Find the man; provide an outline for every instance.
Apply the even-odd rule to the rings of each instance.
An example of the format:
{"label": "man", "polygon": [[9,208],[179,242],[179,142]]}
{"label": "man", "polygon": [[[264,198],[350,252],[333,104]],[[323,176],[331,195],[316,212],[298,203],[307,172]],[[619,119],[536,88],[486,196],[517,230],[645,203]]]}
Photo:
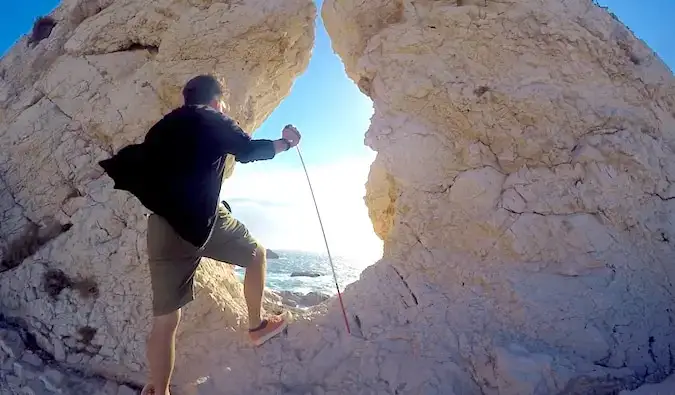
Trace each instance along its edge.
{"label": "man", "polygon": [[150,383],[144,390],[144,394],[169,395],[168,389],[174,365],[175,337],[181,314],[181,308],[193,300],[193,278],[201,257],[207,257],[246,268],[244,283],[244,294],[248,310],[249,338],[256,347],[282,332],[288,323],[283,316],[261,317],[263,291],[265,282],[266,259],[265,250],[249,233],[244,225],[231,216],[230,212],[218,204],[227,155],[233,155],[236,161],[243,163],[272,159],[277,154],[298,145],[301,135],[291,124],[283,128],[281,140],[253,140],[232,120],[224,115],[223,90],[217,79],[209,75],[200,75],[189,81],[183,90],[185,104],[166,115],[151,128],[142,144],[133,144],[123,148],[116,156],[99,163],[115,182],[115,188],[132,192],[152,213],[148,219],[147,243],[153,295],[153,326],[147,342],[147,354],[150,370]]}

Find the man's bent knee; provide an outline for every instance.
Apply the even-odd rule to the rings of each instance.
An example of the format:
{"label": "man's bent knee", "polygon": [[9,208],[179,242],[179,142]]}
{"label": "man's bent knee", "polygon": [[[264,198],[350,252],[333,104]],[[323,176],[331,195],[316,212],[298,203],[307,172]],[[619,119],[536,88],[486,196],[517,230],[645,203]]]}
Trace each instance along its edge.
{"label": "man's bent knee", "polygon": [[266,249],[259,245],[254,251],[251,264],[254,265],[260,266],[265,264],[266,260]]}
{"label": "man's bent knee", "polygon": [[266,249],[260,245],[258,245],[255,250],[254,255],[254,259],[264,261],[266,258]]}

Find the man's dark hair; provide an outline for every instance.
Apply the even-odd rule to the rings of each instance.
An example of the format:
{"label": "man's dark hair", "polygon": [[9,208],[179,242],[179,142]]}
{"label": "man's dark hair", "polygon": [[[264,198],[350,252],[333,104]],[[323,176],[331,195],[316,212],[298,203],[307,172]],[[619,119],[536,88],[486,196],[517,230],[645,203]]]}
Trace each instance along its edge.
{"label": "man's dark hair", "polygon": [[204,105],[208,104],[213,100],[223,95],[223,90],[221,85],[215,77],[211,75],[199,75],[188,81],[183,90],[183,96],[186,105]]}

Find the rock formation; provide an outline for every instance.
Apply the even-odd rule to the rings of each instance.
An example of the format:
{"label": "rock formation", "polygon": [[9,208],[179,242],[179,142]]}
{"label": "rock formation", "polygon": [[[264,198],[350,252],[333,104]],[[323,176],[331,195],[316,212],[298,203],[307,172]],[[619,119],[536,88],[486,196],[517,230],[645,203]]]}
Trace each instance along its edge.
{"label": "rock formation", "polygon": [[[316,6],[309,0],[284,1],[250,0],[243,2],[195,0],[163,0],[150,2],[139,0],[64,0],[49,17],[41,19],[32,33],[22,38],[0,61],[0,217],[0,312],[9,317],[20,318],[43,351],[59,362],[139,384],[145,379],[145,342],[150,316],[150,287],[145,255],[145,209],[129,194],[112,190],[111,180],[95,164],[128,143],[142,139],[149,126],[182,101],[180,90],[189,77],[207,71],[223,78],[231,114],[245,130],[255,130],[289,92],[294,78],[306,69],[312,47]],[[207,261],[199,275],[201,290],[193,309],[186,311],[181,337],[188,333],[193,341],[182,341],[180,370],[189,378],[208,370],[192,363],[214,364],[203,351],[216,345],[224,350],[243,346],[244,335],[232,331],[246,325],[241,287],[228,268]],[[177,382],[189,380],[177,375]]]}
{"label": "rock formation", "polygon": [[309,271],[295,271],[290,274],[290,277],[319,277],[323,275],[320,273]]}
{"label": "rock formation", "polygon": [[[371,169],[366,200],[377,232],[385,241],[385,257],[346,294],[351,312],[360,315],[364,337],[384,348],[384,338],[404,332],[413,340],[407,345],[417,361],[387,359],[387,367],[397,374],[371,381],[378,389],[408,393],[505,394],[609,393],[647,381],[660,381],[675,368],[674,260],[675,156],[675,78],[659,58],[609,13],[587,0],[500,1],[484,0],[442,1],[328,0],[323,7],[324,22],[349,75],[374,102],[375,112],[365,142],[379,153]],[[423,366],[413,382],[409,377],[410,365]]]}
{"label": "rock formation", "polygon": [[671,375],[669,378],[659,383],[654,383],[646,384],[637,389],[633,391],[629,391],[627,390],[619,392],[619,395],[669,395],[675,393],[675,375]]}
{"label": "rock formation", "polygon": [[[675,193],[675,78],[659,59],[612,16],[587,0],[498,2],[490,0],[325,0],[322,17],[349,75],[374,102],[375,112],[365,142],[379,153],[371,169],[366,198],[375,230],[385,242],[385,256],[343,292],[352,334],[347,336],[336,298],[301,313],[285,334],[257,350],[246,346],[241,286],[225,266],[205,259],[198,275],[199,299],[186,308],[179,335],[175,393],[224,394],[565,394],[612,393],[663,380],[674,368],[673,292],[675,227],[671,222]],[[0,304],[3,314],[19,319],[35,339],[36,346],[61,363],[141,385],[145,377],[144,338],[148,330],[150,293],[145,257],[145,211],[130,195],[115,191],[94,164],[123,145],[141,138],[149,126],[180,100],[180,85],[196,72],[215,72],[225,79],[232,114],[246,130],[254,130],[288,92],[292,81],[306,67],[312,42],[314,7],[310,0],[220,2],[203,0],[66,0],[51,16],[56,23],[41,41],[22,39],[0,62],[0,192],[2,256]]]}
{"label": "rock formation", "polygon": [[65,369],[56,362],[53,357],[34,344],[31,334],[20,327],[9,325],[5,322],[0,322],[0,393],[4,395],[15,394],[84,394],[107,395],[133,395],[138,393],[139,388],[133,388],[125,384],[119,384],[103,378],[84,374],[76,369]]}
{"label": "rock formation", "polygon": [[305,294],[299,292],[287,291],[274,292],[280,297],[277,304],[280,305],[303,308],[315,306],[329,299],[329,296],[320,292],[313,291]]}

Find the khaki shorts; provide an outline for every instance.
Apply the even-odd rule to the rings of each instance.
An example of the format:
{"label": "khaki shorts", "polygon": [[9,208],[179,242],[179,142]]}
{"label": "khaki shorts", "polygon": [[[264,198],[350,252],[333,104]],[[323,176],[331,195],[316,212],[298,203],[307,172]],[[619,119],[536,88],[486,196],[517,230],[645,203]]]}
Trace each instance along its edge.
{"label": "khaki shorts", "polygon": [[147,244],[153,296],[153,315],[158,316],[167,314],[179,309],[194,299],[194,276],[202,256],[238,266],[246,267],[252,262],[259,244],[249,233],[246,227],[232,216],[228,211],[220,206],[216,225],[210,238],[204,247],[200,249],[181,238],[173,229],[163,217],[152,213],[148,219]]}

